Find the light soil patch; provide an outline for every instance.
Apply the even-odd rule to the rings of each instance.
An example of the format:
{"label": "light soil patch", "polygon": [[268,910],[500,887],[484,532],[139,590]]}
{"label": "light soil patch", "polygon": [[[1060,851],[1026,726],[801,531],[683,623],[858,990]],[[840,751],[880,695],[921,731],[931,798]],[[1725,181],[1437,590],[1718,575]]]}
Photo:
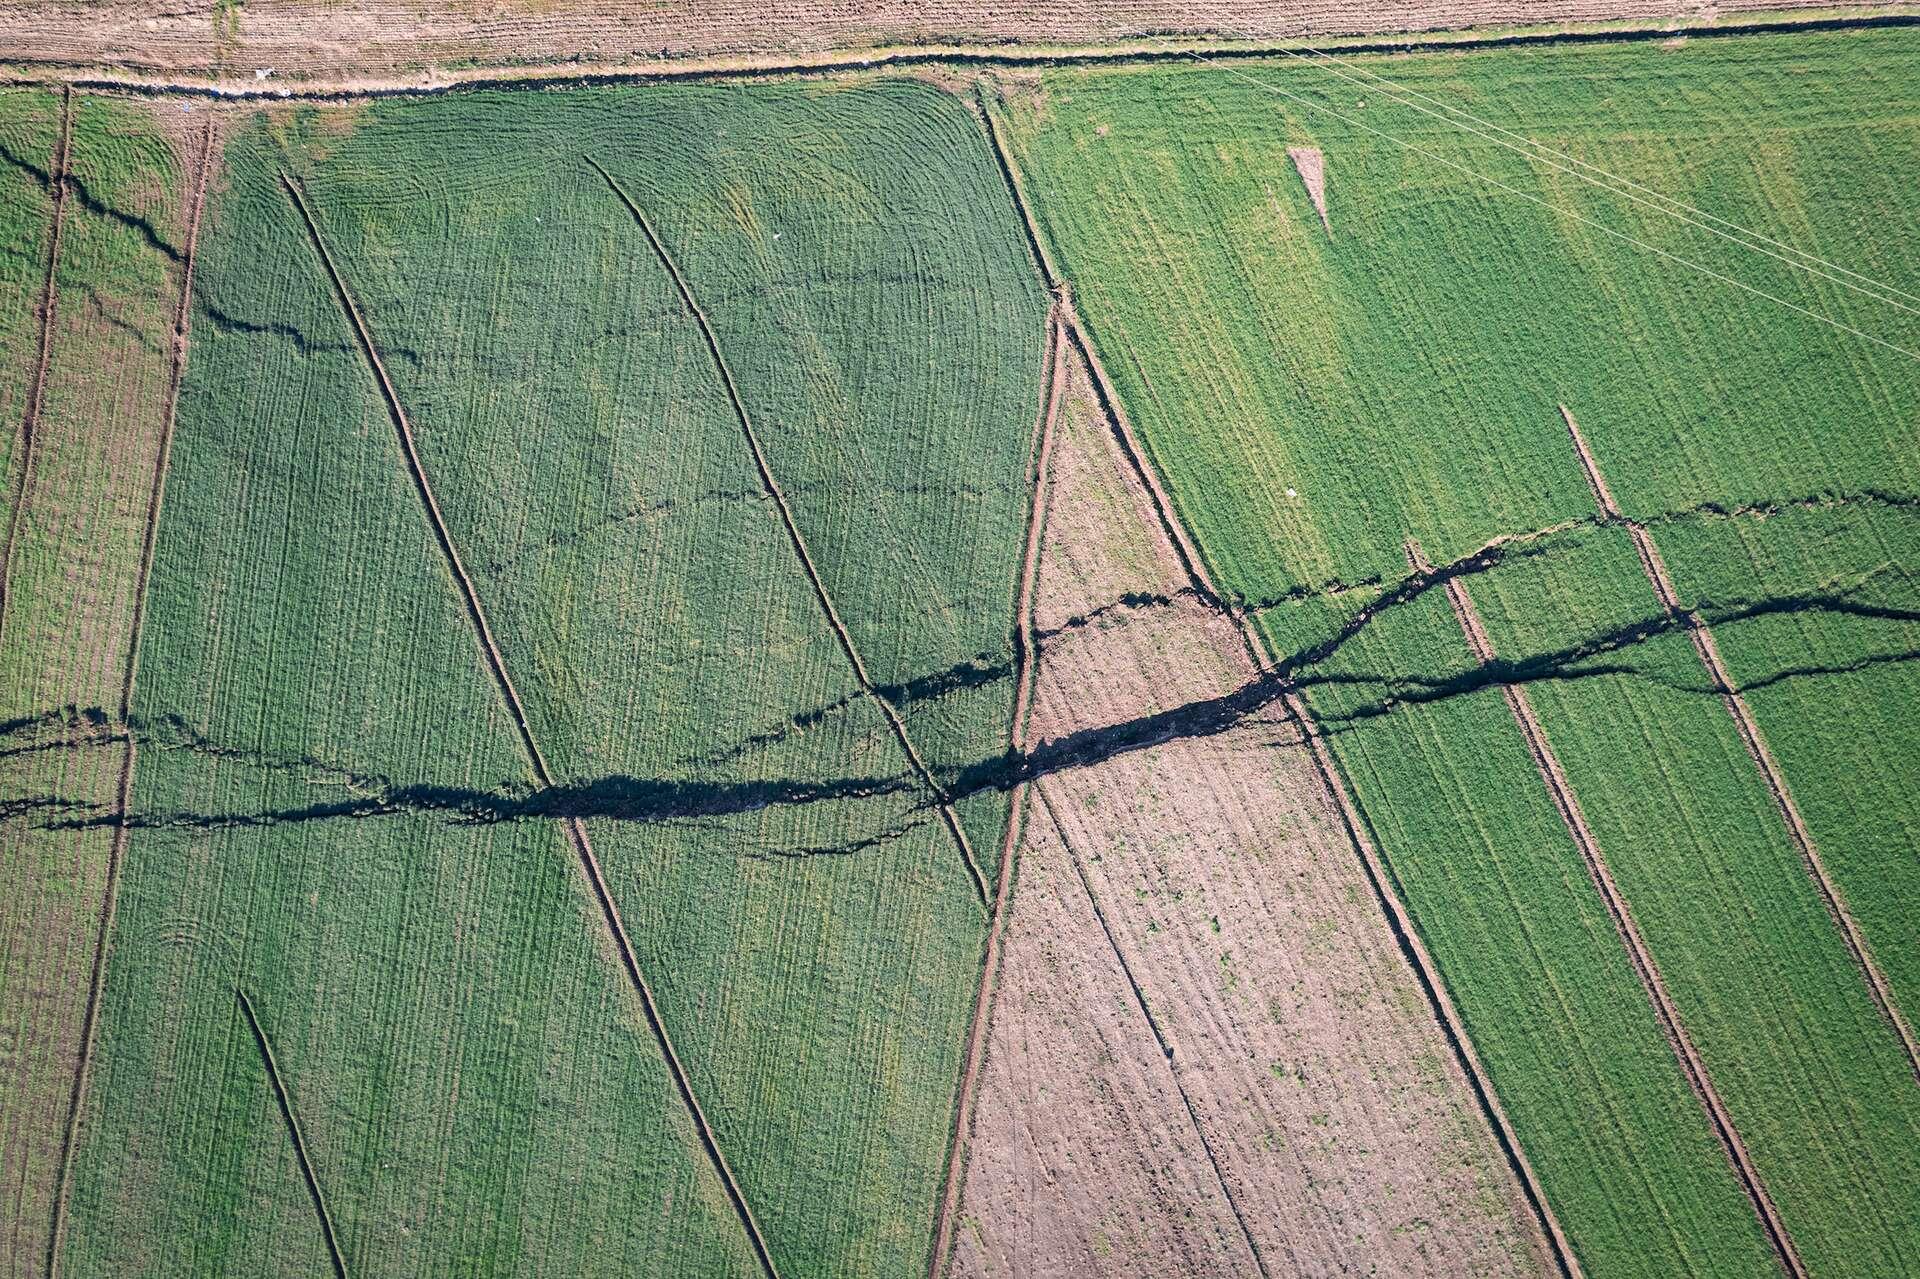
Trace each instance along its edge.
{"label": "light soil patch", "polygon": [[[965,1189],[954,1270],[957,1274],[1538,1273],[1549,1266],[1534,1220],[1383,917],[1302,743],[1275,715],[1207,738],[1176,740],[1043,778],[1022,848]],[[1187,580],[1081,381],[1055,449],[1035,607],[1040,647],[1031,736],[1041,742],[1227,692],[1254,674],[1232,621],[1180,594]],[[1124,597],[1174,601],[1125,605],[1075,623]]]}
{"label": "light soil patch", "polygon": [[[591,5],[567,0],[429,6],[414,0],[259,0],[243,5],[232,0],[82,0],[72,3],[0,7],[0,60],[63,65],[106,66],[219,77],[248,86],[298,78],[360,74],[425,78],[468,65],[531,66],[560,63],[661,66],[755,54],[801,57],[840,50],[961,44],[1074,45],[1178,35],[1271,38],[1446,30],[1474,26],[1627,20],[1660,22],[1700,17],[1700,6],[1688,0],[1394,0],[1360,6],[1333,0],[1232,0],[1203,6],[1169,0],[1077,0],[986,5],[974,0],[857,0],[851,3],[696,5],[686,1],[620,0]],[[1818,0],[1746,0],[1742,12],[1818,7]]]}
{"label": "light soil patch", "polygon": [[1317,147],[1288,147],[1288,155],[1300,176],[1310,198],[1323,223],[1323,227],[1330,235],[1331,229],[1328,214],[1325,190],[1325,165],[1323,152]]}

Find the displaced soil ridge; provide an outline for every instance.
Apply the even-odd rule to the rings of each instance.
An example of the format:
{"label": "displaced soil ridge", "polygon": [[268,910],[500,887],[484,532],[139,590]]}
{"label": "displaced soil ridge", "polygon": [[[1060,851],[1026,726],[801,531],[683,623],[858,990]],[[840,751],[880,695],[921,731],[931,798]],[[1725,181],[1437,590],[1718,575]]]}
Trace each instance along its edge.
{"label": "displaced soil ridge", "polygon": [[[952,1136],[929,1262],[929,1279],[939,1279],[946,1265],[963,1186],[974,1097],[984,1062],[1014,866],[1024,823],[1028,786],[1023,780],[1012,787],[1007,822],[987,924],[984,956],[965,1048],[964,1065],[957,1092]],[[1042,397],[1030,467],[1031,498],[1024,551],[1016,589],[1014,642],[1017,678],[1010,734],[1013,753],[1025,753],[1038,650],[1034,637],[1033,616],[1036,579],[1046,512],[1049,470],[1056,428],[1068,381],[1064,331],[1057,299],[1048,314]]]}
{"label": "displaced soil ridge", "polygon": [[[490,628],[476,590],[463,565],[416,448],[409,421],[362,316],[327,245],[298,181],[283,172],[280,180],[303,221],[322,264],[381,389],[401,443],[406,465],[504,700],[512,714],[535,775],[542,786],[550,788],[555,784]],[[777,1269],[743,1193],[720,1148],[669,1035],[581,818],[567,817],[566,826],[624,967],[677,1089],[692,1118],[701,1143],[720,1178],[763,1271],[772,1279],[778,1279]]]}
{"label": "displaced soil ridge", "polygon": [[911,741],[898,710],[880,692],[868,672],[810,554],[786,496],[773,475],[748,412],[710,322],[660,236],[635,201],[604,167],[590,156],[583,156],[630,212],[674,282],[682,300],[699,328],[751,453],[759,477],[778,512],[790,542],[823,613],[859,684],[885,717],[906,758],[934,800],[944,824],[970,876],[982,909],[991,913],[992,899],[988,885],[949,797]]}
{"label": "displaced soil ridge", "polygon": [[[1575,793],[1522,686],[1503,682],[1500,688],[1544,784],[1614,924],[1678,1062],[1706,1112],[1784,1270],[1795,1279],[1804,1279],[1807,1273],[1783,1221],[1690,1036],[1653,957],[1580,806]],[[1447,598],[1475,661],[1484,665],[1498,660],[1495,650],[1463,581],[1454,577],[1446,582]],[[1418,572],[1432,572],[1416,540],[1409,538],[1404,545],[1410,565]]]}
{"label": "displaced soil ridge", "polygon": [[1909,11],[1767,16],[1756,10],[1735,21],[1696,25],[1674,16],[1635,25],[1556,26],[1475,32],[1472,27],[1356,38],[1335,37],[1315,43],[1282,37],[1223,45],[1213,38],[1122,37],[1109,44],[1034,47],[961,44],[840,49],[808,57],[750,59],[720,56],[691,67],[644,61],[584,70],[576,60],[493,64],[454,70],[435,68],[442,79],[425,84],[371,75],[268,85],[206,77],[188,79],[110,70],[97,63],[23,58],[14,51],[0,67],[0,81],[36,86],[69,85],[80,90],[241,101],[353,102],[387,98],[423,98],[470,91],[739,82],[915,68],[1045,69],[1051,67],[1150,65],[1171,62],[1188,63],[1198,54],[1212,61],[1259,61],[1295,51],[1333,50],[1346,55],[1398,55],[1423,51],[1470,52],[1496,49],[1660,42],[1679,38],[1710,39],[1785,33],[1814,33],[1920,27],[1920,15]]}
{"label": "displaced soil ridge", "polygon": [[[1282,702],[1290,724],[1308,747],[1318,779],[1334,805],[1380,907],[1474,1093],[1476,1101],[1541,1228],[1547,1248],[1565,1279],[1582,1279],[1583,1272],[1473,1046],[1435,965],[1404,906],[1401,888],[1382,859],[1332,754],[1314,727],[1311,713],[1287,668],[1277,667],[1245,615],[1225,606],[1197,546],[1192,543],[1135,435],[1119,399],[1072,305],[1069,283],[1054,273],[1037,222],[1024,197],[1019,171],[982,101],[988,137],[1045,279],[1062,296],[1062,318],[1076,351],[1089,371],[1098,406],[1121,451],[1147,494],[1156,519],[1197,598],[1230,617],[1259,675],[1249,688]],[[1347,625],[1364,625],[1372,604]]]}
{"label": "displaced soil ridge", "polygon": [[349,1273],[330,1212],[312,1162],[287,1088],[278,1066],[268,1037],[252,1001],[243,988],[236,986],[235,991],[250,1028],[281,1113],[288,1127],[294,1152],[322,1228],[336,1279],[349,1279]]}
{"label": "displaced soil ridge", "polygon": [[19,455],[12,478],[7,533],[0,544],[0,636],[4,635],[12,560],[23,510],[31,486],[38,422],[46,390],[58,304],[58,269],[69,180],[73,92],[71,86],[64,92],[59,139],[48,184],[52,201],[50,243],[40,305],[37,361],[19,431]]}
{"label": "displaced soil ridge", "polygon": [[[158,527],[187,356],[195,255],[217,135],[217,122],[210,118],[205,128],[190,207],[184,252],[180,255],[180,293],[173,322],[172,353],[161,432],[145,516],[140,562],[135,581],[127,654],[120,687],[118,723],[129,724],[148,590],[156,548]],[[118,780],[113,837],[109,849],[87,999],[82,1016],[81,1045],[57,1167],[53,1219],[45,1270],[49,1279],[57,1274],[70,1186],[70,1162],[88,1087],[108,950],[116,911],[118,878],[130,837],[129,817],[137,756],[137,736],[129,730],[121,735],[125,748]]]}
{"label": "displaced soil ridge", "polygon": [[1900,1041],[1915,1079],[1920,1079],[1920,1045],[1892,994],[1891,987],[1848,908],[1843,894],[1830,876],[1779,767],[1743,697],[1730,678],[1707,623],[1698,610],[1683,607],[1648,526],[1623,515],[1572,412],[1563,404],[1558,407],[1596,502],[1604,515],[1626,525],[1644,571],[1665,613],[1682,624],[1775,803],[1807,871],[1865,981],[1874,1004]]}

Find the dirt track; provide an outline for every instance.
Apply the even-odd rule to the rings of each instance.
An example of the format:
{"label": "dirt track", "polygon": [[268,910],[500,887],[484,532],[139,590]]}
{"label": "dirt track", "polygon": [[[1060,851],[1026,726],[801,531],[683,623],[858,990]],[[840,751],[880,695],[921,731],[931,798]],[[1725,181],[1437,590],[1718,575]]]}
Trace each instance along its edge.
{"label": "dirt track", "polygon": [[[130,721],[148,584],[152,569],[181,386],[186,368],[194,266],[202,213],[215,158],[217,120],[207,120],[193,179],[172,335],[167,392],[147,506],[120,687],[119,723]],[[87,996],[82,1016],[74,1080],[55,1175],[53,1220],[49,1240],[49,1274],[56,1273],[69,1188],[71,1158],[89,1081],[106,960],[116,908],[119,873],[125,858],[130,829],[127,824],[138,757],[135,735],[127,733],[117,782],[115,811],[118,816],[107,858]]]}
{"label": "dirt track", "polygon": [[1405,38],[1431,33],[1528,25],[1563,30],[1624,22],[1659,31],[1681,25],[1707,31],[1776,13],[1911,12],[1910,2],[1876,0],[1840,12],[1807,0],[1747,0],[1726,13],[1681,0],[1401,0],[1359,7],[1332,0],[1229,0],[1203,5],[1173,0],[1024,0],[1000,7],[959,0],[910,5],[888,0],[835,4],[713,6],[621,0],[602,5],[499,3],[484,11],[431,8],[411,0],[259,0],[241,7],[214,0],[84,0],[56,6],[15,1],[0,5],[0,63],[95,75],[119,72],[160,81],[190,81],[273,94],[280,85],[325,85],[339,93],[404,91],[519,70],[530,75],[656,75],[745,72],[939,58],[1049,58],[1124,50],[1165,56],[1164,38],[1255,41]]}
{"label": "dirt track", "polygon": [[[1024,782],[1014,787],[986,931],[985,951],[973,1008],[955,1106],[955,1124],[929,1264],[929,1275],[937,1279],[947,1264],[967,1155],[967,1136],[996,992],[1005,915],[1026,814],[1028,786]],[[1014,751],[1025,750],[1035,671],[1033,606],[1053,445],[1066,390],[1068,367],[1064,330],[1057,301],[1049,313],[1041,408],[1037,422],[1030,477],[1033,495],[1015,605],[1017,684],[1009,738]]]}
{"label": "dirt track", "polygon": [[[1298,732],[1275,711],[1226,734],[1174,741],[1037,783],[1057,826],[1037,808],[1023,841],[972,1140],[953,1269],[957,1274],[1251,1274],[1260,1273],[1531,1274],[1552,1266],[1535,1221],[1372,895]],[[1035,609],[1042,634],[1129,592],[1176,596],[1187,573],[1082,380],[1056,442]],[[1189,597],[1173,607],[1109,611],[1097,622],[1061,631],[1040,650],[1032,724],[1036,742],[1236,686],[1252,669],[1234,622]]]}

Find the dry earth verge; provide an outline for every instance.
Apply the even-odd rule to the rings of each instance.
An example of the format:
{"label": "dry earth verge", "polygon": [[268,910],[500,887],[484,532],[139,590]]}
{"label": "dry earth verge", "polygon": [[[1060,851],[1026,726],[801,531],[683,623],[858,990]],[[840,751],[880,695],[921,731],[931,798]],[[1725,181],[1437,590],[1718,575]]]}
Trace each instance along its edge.
{"label": "dry earth verge", "polygon": [[[535,1],[431,7],[407,0],[259,0],[248,6],[229,0],[79,0],[70,4],[0,4],[0,60],[67,66],[101,66],[252,80],[259,71],[291,79],[356,74],[390,76],[467,65],[528,66],[566,62],[655,65],[758,54],[800,57],[834,51],[937,44],[1081,44],[1166,35],[1224,35],[1260,39],[1435,31],[1477,26],[1610,21],[1667,22],[1717,17],[1718,10],[1682,0],[1395,0],[1358,7],[1331,0],[1229,0],[1203,5],[1166,0],[1077,0],[984,5],[972,0],[943,0],[911,5],[889,0],[826,4],[717,6],[622,0],[600,5]],[[1745,0],[1740,11],[1815,9],[1818,0]]]}
{"label": "dry earth verge", "polygon": [[[1303,744],[1275,713],[1213,737],[1174,741],[1045,779],[1023,841],[971,1146],[953,1272],[960,1274],[1219,1274],[1369,1271],[1409,1274],[1529,1274],[1549,1267],[1533,1218],[1376,904]],[[1108,432],[1080,369],[1053,461],[1036,601],[1039,656],[1031,732],[1038,741],[1227,691],[1253,674],[1233,622],[1180,595],[1187,577]],[[1122,598],[1175,600],[1109,610],[1089,624],[1070,623]]]}

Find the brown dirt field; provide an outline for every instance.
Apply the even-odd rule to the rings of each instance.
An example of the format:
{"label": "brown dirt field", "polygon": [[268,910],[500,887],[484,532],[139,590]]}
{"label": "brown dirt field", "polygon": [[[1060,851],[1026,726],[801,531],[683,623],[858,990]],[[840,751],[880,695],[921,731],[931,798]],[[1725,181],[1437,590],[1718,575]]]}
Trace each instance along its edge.
{"label": "brown dirt field", "polygon": [[[1551,1265],[1539,1229],[1378,906],[1305,748],[1276,715],[1205,739],[1178,740],[1042,779],[1023,841],[965,1184],[953,1271],[973,1275],[1394,1273],[1409,1275],[1538,1273]],[[1234,623],[1180,593],[1188,579],[1079,377],[1055,450],[1035,606],[1041,646],[1031,732],[1036,742],[1217,694],[1253,674]],[[1111,610],[1088,624],[1058,629],[1131,591],[1176,598],[1173,604]]]}
{"label": "brown dirt field", "polygon": [[[935,44],[1081,44],[1174,34],[1275,38],[1429,31],[1466,27],[1633,19],[1656,22],[1700,18],[1703,7],[1691,0],[1393,0],[1361,6],[1330,0],[1221,0],[1203,5],[1162,0],[1075,0],[984,5],[974,0],[863,0],[827,4],[714,6],[652,0],[615,0],[592,6],[558,0],[431,6],[412,0],[257,0],[243,6],[216,0],[76,0],[70,3],[8,3],[0,7],[0,60],[38,64],[106,66],[254,81],[256,71],[270,69],[280,78],[397,74],[468,65],[611,64],[658,63],[762,53],[798,56],[838,50]],[[1744,0],[1743,12],[1816,7],[1807,0]]]}
{"label": "brown dirt field", "polygon": [[[0,720],[41,716],[68,706],[92,709],[99,722],[52,720],[5,742],[0,764],[0,803],[62,800],[79,816],[113,814],[131,749],[119,727],[126,673],[135,642],[135,603],[153,479],[163,445],[181,267],[152,252],[112,278],[74,289],[63,275],[60,304],[53,315],[31,476],[21,508],[0,657]],[[113,829],[47,830],[40,825],[59,810],[28,807],[0,823],[0,984],[0,1256],[0,1273],[37,1272],[47,1254],[77,1073],[82,1063],[104,906],[112,898]],[[100,242],[128,233],[69,200],[58,271],[99,260]],[[131,210],[173,235],[180,231],[198,153],[181,148],[175,156],[182,189],[147,191]],[[77,147],[71,168],[84,174],[90,157]]]}
{"label": "brown dirt field", "polygon": [[1323,152],[1317,147],[1288,147],[1288,155],[1300,176],[1309,196],[1323,223],[1323,227],[1330,235],[1331,229],[1328,214],[1325,190],[1325,162]]}

